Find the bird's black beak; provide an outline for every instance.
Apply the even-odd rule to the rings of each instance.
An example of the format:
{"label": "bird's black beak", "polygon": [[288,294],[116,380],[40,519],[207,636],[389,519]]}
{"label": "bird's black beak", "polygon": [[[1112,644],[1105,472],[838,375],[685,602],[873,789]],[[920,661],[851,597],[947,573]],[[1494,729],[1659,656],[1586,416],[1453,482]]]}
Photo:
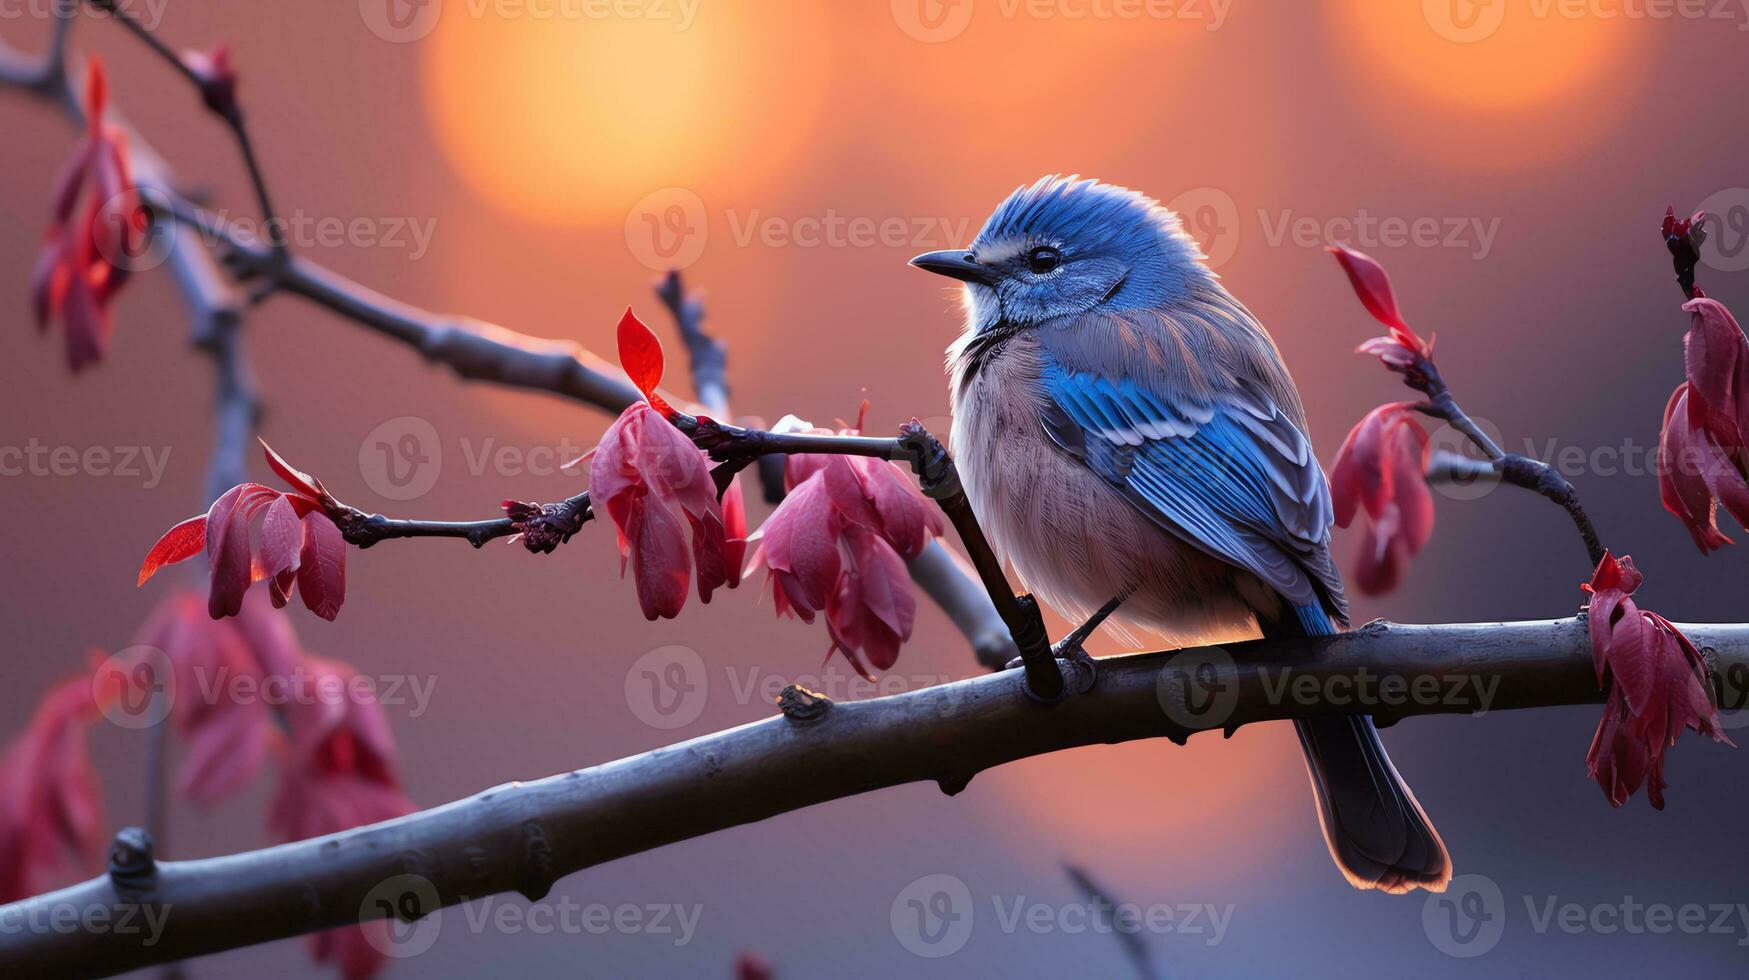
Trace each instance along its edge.
{"label": "bird's black beak", "polygon": [[965,282],[992,285],[996,282],[992,269],[977,262],[970,251],[954,249],[926,253],[912,258],[909,264],[915,267]]}

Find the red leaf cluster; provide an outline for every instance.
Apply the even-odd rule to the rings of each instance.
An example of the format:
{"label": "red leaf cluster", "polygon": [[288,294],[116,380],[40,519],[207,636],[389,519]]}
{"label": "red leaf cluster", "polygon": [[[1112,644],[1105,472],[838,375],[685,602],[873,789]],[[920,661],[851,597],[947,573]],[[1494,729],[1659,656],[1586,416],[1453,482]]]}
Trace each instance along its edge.
{"label": "red leaf cluster", "polygon": [[[787,459],[785,473],[789,493],[763,526],[750,569],[765,565],[778,616],[793,615],[809,623],[824,609],[833,652],[841,652],[860,674],[872,676],[862,657],[877,670],[890,670],[913,628],[916,602],[904,560],[916,557],[931,538],[943,533],[942,515],[915,489],[898,465],[878,458],[798,454]],[[799,422],[793,428],[813,429]]]}
{"label": "red leaf cluster", "polygon": [[745,511],[738,492],[732,489],[727,507],[718,499],[707,456],[651,405],[640,401],[627,409],[608,429],[590,460],[591,505],[606,513],[616,526],[623,570],[628,559],[642,610],[648,619],[673,618],[681,611],[694,571],[701,601],[708,602],[715,587],[738,585],[745,544]]}
{"label": "red leaf cluster", "polygon": [[1618,560],[1606,553],[1585,589],[1591,593],[1588,616],[1596,672],[1600,685],[1612,680],[1609,697],[1587,758],[1588,771],[1614,806],[1620,807],[1644,784],[1649,802],[1660,811],[1664,806],[1663,758],[1685,728],[1730,744],[1722,732],[1701,654],[1672,623],[1655,613],[1639,610],[1632,596],[1644,579],[1627,555]]}
{"label": "red leaf cluster", "polygon": [[0,756],[0,904],[13,902],[35,893],[43,875],[69,867],[71,859],[88,860],[93,856],[101,829],[101,801],[87,742],[88,729],[99,713],[90,674],[82,674],[58,684],[47,693],[25,729]]}
{"label": "red leaf cluster", "polygon": [[677,414],[656,392],[664,370],[662,347],[654,334],[628,308],[617,329],[620,363],[647,400],[629,406],[609,428],[589,458],[591,506],[607,514],[616,527],[623,572],[629,562],[642,610],[647,619],[675,618],[681,610],[694,572],[701,601],[708,603],[715,588],[738,586],[746,544],[746,508],[737,480],[719,500],[708,456],[668,420]]}
{"label": "red leaf cluster", "polygon": [[[106,77],[100,60],[93,56],[88,67],[86,103],[87,132],[75,155],[59,176],[53,193],[52,220],[31,277],[32,304],[40,332],[58,318],[63,323],[69,367],[76,372],[102,358],[112,331],[110,305],[128,277],[128,259],[142,252],[150,221],[132,177],[126,136],[120,129],[103,121],[108,101]],[[87,197],[82,211],[79,207],[81,196]],[[92,193],[82,194],[89,184]]]}
{"label": "red leaf cluster", "polygon": [[1363,305],[1374,318],[1389,328],[1388,335],[1371,339],[1360,345],[1356,351],[1378,357],[1387,368],[1402,374],[1413,382],[1427,378],[1432,356],[1433,345],[1431,340],[1424,341],[1407,325],[1401,314],[1387,273],[1379,263],[1366,254],[1340,246],[1331,246],[1328,251],[1334,254]]}
{"label": "red leaf cluster", "polygon": [[1749,451],[1744,442],[1749,429],[1749,342],[1727,307],[1704,296],[1686,303],[1683,308],[1691,314],[1692,324],[1685,338],[1686,381],[1677,387],[1667,405],[1658,453],[1660,493],[1664,508],[1680,519],[1703,554],[1732,543],[1717,527],[1716,512],[1721,503],[1738,523],[1749,527]]}
{"label": "red leaf cluster", "polygon": [[1356,562],[1355,583],[1363,593],[1378,595],[1396,587],[1407,561],[1423,547],[1431,536],[1434,516],[1432,496],[1424,478],[1430,449],[1428,436],[1418,420],[1412,403],[1389,403],[1371,411],[1351,430],[1337,453],[1330,480],[1336,525],[1347,528],[1362,507],[1370,518]]}
{"label": "red leaf cluster", "polygon": [[[258,773],[269,754],[277,758],[276,787],[265,823],[278,840],[298,840],[386,820],[413,811],[395,773],[395,748],[385,712],[351,667],[302,650],[284,614],[255,593],[247,598],[238,617],[216,621],[206,615],[198,595],[175,595],[150,617],[140,633],[140,642],[163,650],[174,673],[171,719],[186,742],[179,792],[200,805],[211,805],[243,788]],[[335,963],[348,978],[370,977],[383,964],[382,941],[373,943],[365,931],[382,929],[381,922],[320,933],[309,938],[315,960]]]}
{"label": "red leaf cluster", "polygon": [[[295,490],[289,494],[253,482],[234,487],[216,500],[206,514],[183,521],[164,534],[145,557],[137,581],[141,586],[165,565],[178,563],[205,551],[212,576],[207,610],[213,619],[237,615],[249,586],[266,579],[275,607],[285,607],[294,592],[301,592],[305,606],[323,619],[334,620],[344,600],[346,542],[328,512],[338,506],[319,481],[292,467],[263,442],[269,466]],[[255,531],[257,517],[261,517],[258,535]]]}
{"label": "red leaf cluster", "polygon": [[176,783],[179,794],[200,806],[212,806],[243,788],[258,774],[278,739],[278,730],[266,699],[231,697],[235,683],[246,682],[258,691],[266,676],[289,676],[302,656],[282,617],[258,601],[246,602],[237,618],[213,620],[198,594],[178,592],[156,607],[136,636],[138,646],[164,653],[172,677],[166,680],[138,674],[139,666],[124,665],[126,676],[164,685],[173,693],[169,717],[184,742],[183,761]]}
{"label": "red leaf cluster", "polygon": [[[416,808],[403,792],[395,769],[396,750],[386,714],[369,687],[355,684],[356,670],[345,664],[298,651],[293,668],[309,695],[288,700],[280,714],[286,746],[268,816],[269,830],[285,841],[300,840],[388,820],[411,812]],[[318,962],[335,964],[347,980],[361,980],[375,974],[384,963],[385,924],[380,921],[313,934],[307,940],[312,957]],[[280,628],[290,630],[282,615],[270,614]]]}

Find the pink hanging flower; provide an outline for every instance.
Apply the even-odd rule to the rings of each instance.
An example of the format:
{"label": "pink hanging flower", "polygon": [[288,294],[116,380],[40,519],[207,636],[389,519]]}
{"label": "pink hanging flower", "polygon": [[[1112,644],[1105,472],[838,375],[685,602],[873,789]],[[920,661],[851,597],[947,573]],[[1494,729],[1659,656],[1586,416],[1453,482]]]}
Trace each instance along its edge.
{"label": "pink hanging flower", "polygon": [[1749,527],[1749,452],[1744,435],[1749,432],[1749,342],[1726,306],[1704,297],[1687,302],[1683,308],[1691,314],[1692,324],[1685,338],[1686,381],[1676,389],[1667,405],[1658,453],[1660,494],[1665,509],[1680,519],[1703,554],[1733,542],[1718,529],[1716,515],[1721,503],[1738,523]]}
{"label": "pink hanging flower", "polygon": [[[941,513],[918,492],[895,463],[875,458],[826,455],[796,455],[786,459],[785,478],[790,492],[764,525],[749,569],[766,566],[778,616],[791,615],[811,623],[818,612],[825,611],[833,652],[841,652],[859,673],[890,669],[914,625],[916,600],[904,561],[916,557],[932,538],[944,532]],[[779,429],[823,431],[791,418]],[[843,430],[848,435],[861,431],[861,416],[856,427]]]}
{"label": "pink hanging flower", "polygon": [[1685,728],[1732,745],[1721,729],[1701,653],[1672,623],[1655,613],[1639,610],[1632,597],[1644,578],[1627,555],[1618,560],[1606,553],[1585,590],[1591,593],[1588,618],[1598,682],[1611,684],[1610,694],[1587,758],[1588,771],[1614,806],[1620,807],[1644,784],[1653,808],[1664,809],[1663,759],[1666,750],[1674,745]]}
{"label": "pink hanging flower", "polygon": [[101,800],[87,742],[88,729],[100,713],[91,674],[82,674],[56,685],[45,695],[23,733],[16,737],[0,756],[0,905],[34,895],[47,875],[93,859],[101,828]]}
{"label": "pink hanging flower", "polygon": [[[299,666],[306,673],[315,695],[289,702],[285,714],[290,732],[278,788],[268,816],[269,829],[286,841],[301,840],[388,820],[412,812],[415,808],[403,793],[394,770],[395,750],[388,723],[380,704],[352,682],[357,673],[345,664],[305,655]],[[376,921],[314,934],[307,939],[311,955],[318,963],[335,963],[349,980],[362,980],[375,974],[384,963],[385,922]]]}
{"label": "pink hanging flower", "polygon": [[1336,525],[1347,528],[1361,508],[1370,518],[1356,562],[1355,582],[1362,592],[1375,595],[1390,591],[1398,584],[1407,561],[1427,543],[1433,528],[1433,500],[1425,479],[1430,440],[1415,414],[1412,403],[1390,403],[1373,410],[1353,428],[1338,451],[1330,479]]}

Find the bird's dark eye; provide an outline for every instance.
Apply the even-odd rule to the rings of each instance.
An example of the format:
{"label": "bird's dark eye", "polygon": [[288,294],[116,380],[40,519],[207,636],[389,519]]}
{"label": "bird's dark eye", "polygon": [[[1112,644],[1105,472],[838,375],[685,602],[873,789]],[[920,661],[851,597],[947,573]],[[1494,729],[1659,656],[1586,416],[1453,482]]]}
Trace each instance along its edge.
{"label": "bird's dark eye", "polygon": [[1035,274],[1045,274],[1051,272],[1059,266],[1062,260],[1062,254],[1057,250],[1047,246],[1040,246],[1029,251],[1025,257],[1029,270]]}

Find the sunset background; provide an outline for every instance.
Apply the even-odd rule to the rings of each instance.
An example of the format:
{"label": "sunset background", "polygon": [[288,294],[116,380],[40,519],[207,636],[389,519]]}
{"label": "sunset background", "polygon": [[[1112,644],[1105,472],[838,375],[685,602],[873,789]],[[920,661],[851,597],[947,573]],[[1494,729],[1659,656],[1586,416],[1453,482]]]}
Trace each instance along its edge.
{"label": "sunset background", "polygon": [[[1646,604],[1676,621],[1749,621],[1749,554],[1734,548],[1704,560],[1660,503],[1648,456],[1680,364],[1685,317],[1656,224],[1668,203],[1728,216],[1700,281],[1726,305],[1749,309],[1745,19],[1610,17],[1513,0],[1196,1],[1129,18],[1094,0],[630,1],[616,17],[567,1],[429,0],[398,28],[378,1],[239,5],[139,2],[177,49],[229,41],[275,203],[286,216],[368,221],[387,242],[297,242],[302,254],[400,299],[612,353],[614,324],[628,303],[671,338],[650,283],[673,262],[707,299],[710,329],[728,342],[736,413],[850,419],[865,396],[876,430],[916,415],[947,431],[942,352],[958,330],[958,297],[904,262],[917,252],[963,244],[1007,192],[1046,173],[1077,172],[1144,190],[1182,211],[1230,288],[1271,328],[1298,382],[1325,463],[1355,419],[1404,391],[1353,347],[1376,332],[1322,244],[1340,238],[1387,264],[1410,322],[1439,338],[1440,364],[1465,406],[1516,451],[1581,459],[1567,470],[1610,546],[1639,560]],[[1351,891],[1324,853],[1296,744],[1285,726],[1065,752],[981,774],[955,799],[924,783],[857,797],[639,855],[562,879],[546,901],[702,905],[691,943],[650,935],[473,934],[461,910],[446,911],[436,948],[390,966],[386,976],[728,976],[737,950],[759,950],[786,976],[1122,975],[1128,966],[1112,936],[1002,931],[991,904],[1078,902],[1062,862],[1082,864],[1124,902],[1234,906],[1226,936],[1149,935],[1155,961],[1172,975],[1643,971],[1740,972],[1749,922],[1722,936],[1538,933],[1526,905],[1749,902],[1734,824],[1749,800],[1740,753],[1687,739],[1670,756],[1669,810],[1611,809],[1583,768],[1598,708],[1407,720],[1384,738],[1465,873],[1488,875],[1507,897],[1504,939],[1474,963],[1445,955],[1430,940],[1425,899]],[[349,556],[347,605],[336,624],[293,614],[303,644],[378,678],[412,675],[434,685],[426,710],[390,707],[408,794],[422,806],[667,745],[773,714],[756,689],[797,679],[845,697],[850,677],[820,628],[778,620],[750,586],[656,626],[643,621],[606,526],[594,525],[553,557],[439,541],[395,542]],[[0,92],[0,303],[12,311],[0,344],[0,446],[145,446],[170,455],[165,477],[0,477],[7,527],[0,619],[8,628],[0,738],[19,730],[40,693],[96,649],[119,650],[174,580],[133,587],[140,556],[162,530],[199,509],[210,434],[211,367],[188,348],[185,310],[167,274],[143,274],[120,301],[109,360],[75,380],[30,324],[27,285],[56,174],[77,138],[61,116],[19,92]],[[247,338],[267,406],[262,433],[351,504],[404,517],[488,517],[500,499],[558,500],[584,485],[552,463],[593,445],[609,417],[550,397],[469,385],[297,298],[278,296],[250,314]],[[1435,538],[1396,595],[1356,601],[1356,619],[1450,622],[1566,617],[1580,606],[1587,562],[1565,518],[1541,499],[1510,491],[1440,500]],[[256,216],[234,145],[182,82],[113,24],[85,18],[74,43],[106,59],[117,105],[215,209]],[[907,884],[934,873],[960,877],[977,903],[971,941],[941,960],[916,957],[896,939],[889,910]],[[709,695],[696,719],[671,730],[646,724],[627,693],[642,656],[677,644],[709,664]],[[262,847],[266,779],[214,811],[175,805],[167,856],[200,857]],[[966,642],[928,601],[889,684],[907,690],[976,672]],[[144,737],[102,725],[94,741],[112,824],[139,820]],[[375,447],[416,428],[442,453],[425,494],[394,500]],[[306,953],[289,941],[195,962],[192,975],[304,976]],[[38,48],[48,24],[29,15],[0,20],[8,45]],[[1378,238],[1380,221],[1436,223],[1436,242]]]}

